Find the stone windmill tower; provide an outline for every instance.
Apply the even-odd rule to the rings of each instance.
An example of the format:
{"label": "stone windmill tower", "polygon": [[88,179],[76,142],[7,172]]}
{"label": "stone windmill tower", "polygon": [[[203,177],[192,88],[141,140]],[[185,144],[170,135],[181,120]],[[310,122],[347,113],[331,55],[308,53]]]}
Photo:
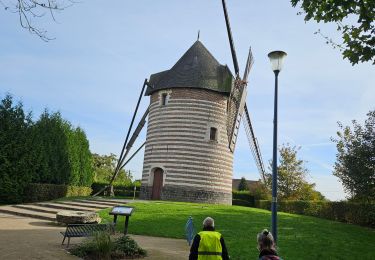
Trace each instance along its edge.
{"label": "stone windmill tower", "polygon": [[171,69],[151,75],[146,94],[150,97],[150,101],[142,178],[141,199],[156,199],[231,204],[232,198],[232,178],[233,154],[229,147],[227,128],[227,104],[234,79],[228,67],[220,64],[200,41],[196,41]]}
{"label": "stone windmill tower", "polygon": [[[140,197],[144,199],[155,199],[228,204],[232,204],[232,185],[233,155],[240,123],[242,117],[251,150],[260,174],[264,179],[264,168],[258,143],[254,133],[246,103],[246,95],[247,79],[253,62],[252,53],[250,48],[243,77],[239,77],[239,68],[231,32],[225,1],[222,1],[235,73],[234,77],[228,67],[220,64],[199,40],[194,43],[171,69],[151,75],[150,80],[145,79],[116,168],[109,184],[94,195],[95,196],[112,187],[113,182],[120,172],[133,157],[145,146],[145,150]],[[131,136],[132,127],[146,86],[145,95],[150,97],[150,104],[144,113],[138,125]],[[146,141],[127,160],[127,156],[144,125],[148,116],[148,120]]]}

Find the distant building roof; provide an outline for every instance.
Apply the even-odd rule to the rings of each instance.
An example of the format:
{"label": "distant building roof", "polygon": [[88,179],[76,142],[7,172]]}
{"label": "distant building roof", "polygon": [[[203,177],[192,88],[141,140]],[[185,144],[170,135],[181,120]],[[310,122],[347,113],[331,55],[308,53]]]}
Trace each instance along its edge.
{"label": "distant building roof", "polygon": [[[241,179],[232,179],[232,190],[238,190],[238,189]],[[254,185],[258,183],[259,181],[250,180],[246,180],[249,189]]]}
{"label": "distant building roof", "polygon": [[171,88],[196,88],[207,89],[222,93],[229,94],[232,86],[233,76],[228,67],[220,64],[200,41],[196,41],[170,70],[168,70],[153,74],[150,76],[149,85],[146,90],[146,95],[151,95],[154,91]]}

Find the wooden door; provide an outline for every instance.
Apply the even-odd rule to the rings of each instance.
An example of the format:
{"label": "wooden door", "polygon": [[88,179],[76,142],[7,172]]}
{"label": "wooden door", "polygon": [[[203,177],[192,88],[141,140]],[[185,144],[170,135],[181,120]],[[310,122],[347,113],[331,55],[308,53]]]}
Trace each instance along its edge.
{"label": "wooden door", "polygon": [[159,168],[156,168],[154,172],[153,186],[152,191],[152,199],[155,200],[160,200],[161,196],[161,192],[163,181],[163,170]]}

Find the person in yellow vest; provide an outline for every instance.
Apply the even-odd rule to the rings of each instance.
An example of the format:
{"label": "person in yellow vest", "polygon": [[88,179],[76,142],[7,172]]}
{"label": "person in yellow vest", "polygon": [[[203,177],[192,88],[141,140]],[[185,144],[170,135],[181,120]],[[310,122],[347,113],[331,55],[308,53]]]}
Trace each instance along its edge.
{"label": "person in yellow vest", "polygon": [[229,258],[228,252],[223,237],[220,233],[215,231],[214,224],[214,219],[208,216],[203,222],[203,231],[199,232],[194,238],[193,243],[190,250],[189,260],[228,260]]}

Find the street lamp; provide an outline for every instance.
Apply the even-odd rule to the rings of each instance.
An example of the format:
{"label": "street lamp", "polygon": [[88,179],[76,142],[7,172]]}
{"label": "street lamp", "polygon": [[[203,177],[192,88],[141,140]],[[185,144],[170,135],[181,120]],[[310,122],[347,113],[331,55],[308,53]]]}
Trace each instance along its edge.
{"label": "street lamp", "polygon": [[273,148],[272,171],[272,202],[271,206],[272,216],[272,233],[274,237],[275,243],[277,242],[277,125],[278,121],[277,119],[278,97],[278,75],[282,68],[284,58],[288,55],[282,51],[273,51],[268,54],[271,64],[272,69],[275,75],[275,85],[274,108],[274,117],[273,140]]}

